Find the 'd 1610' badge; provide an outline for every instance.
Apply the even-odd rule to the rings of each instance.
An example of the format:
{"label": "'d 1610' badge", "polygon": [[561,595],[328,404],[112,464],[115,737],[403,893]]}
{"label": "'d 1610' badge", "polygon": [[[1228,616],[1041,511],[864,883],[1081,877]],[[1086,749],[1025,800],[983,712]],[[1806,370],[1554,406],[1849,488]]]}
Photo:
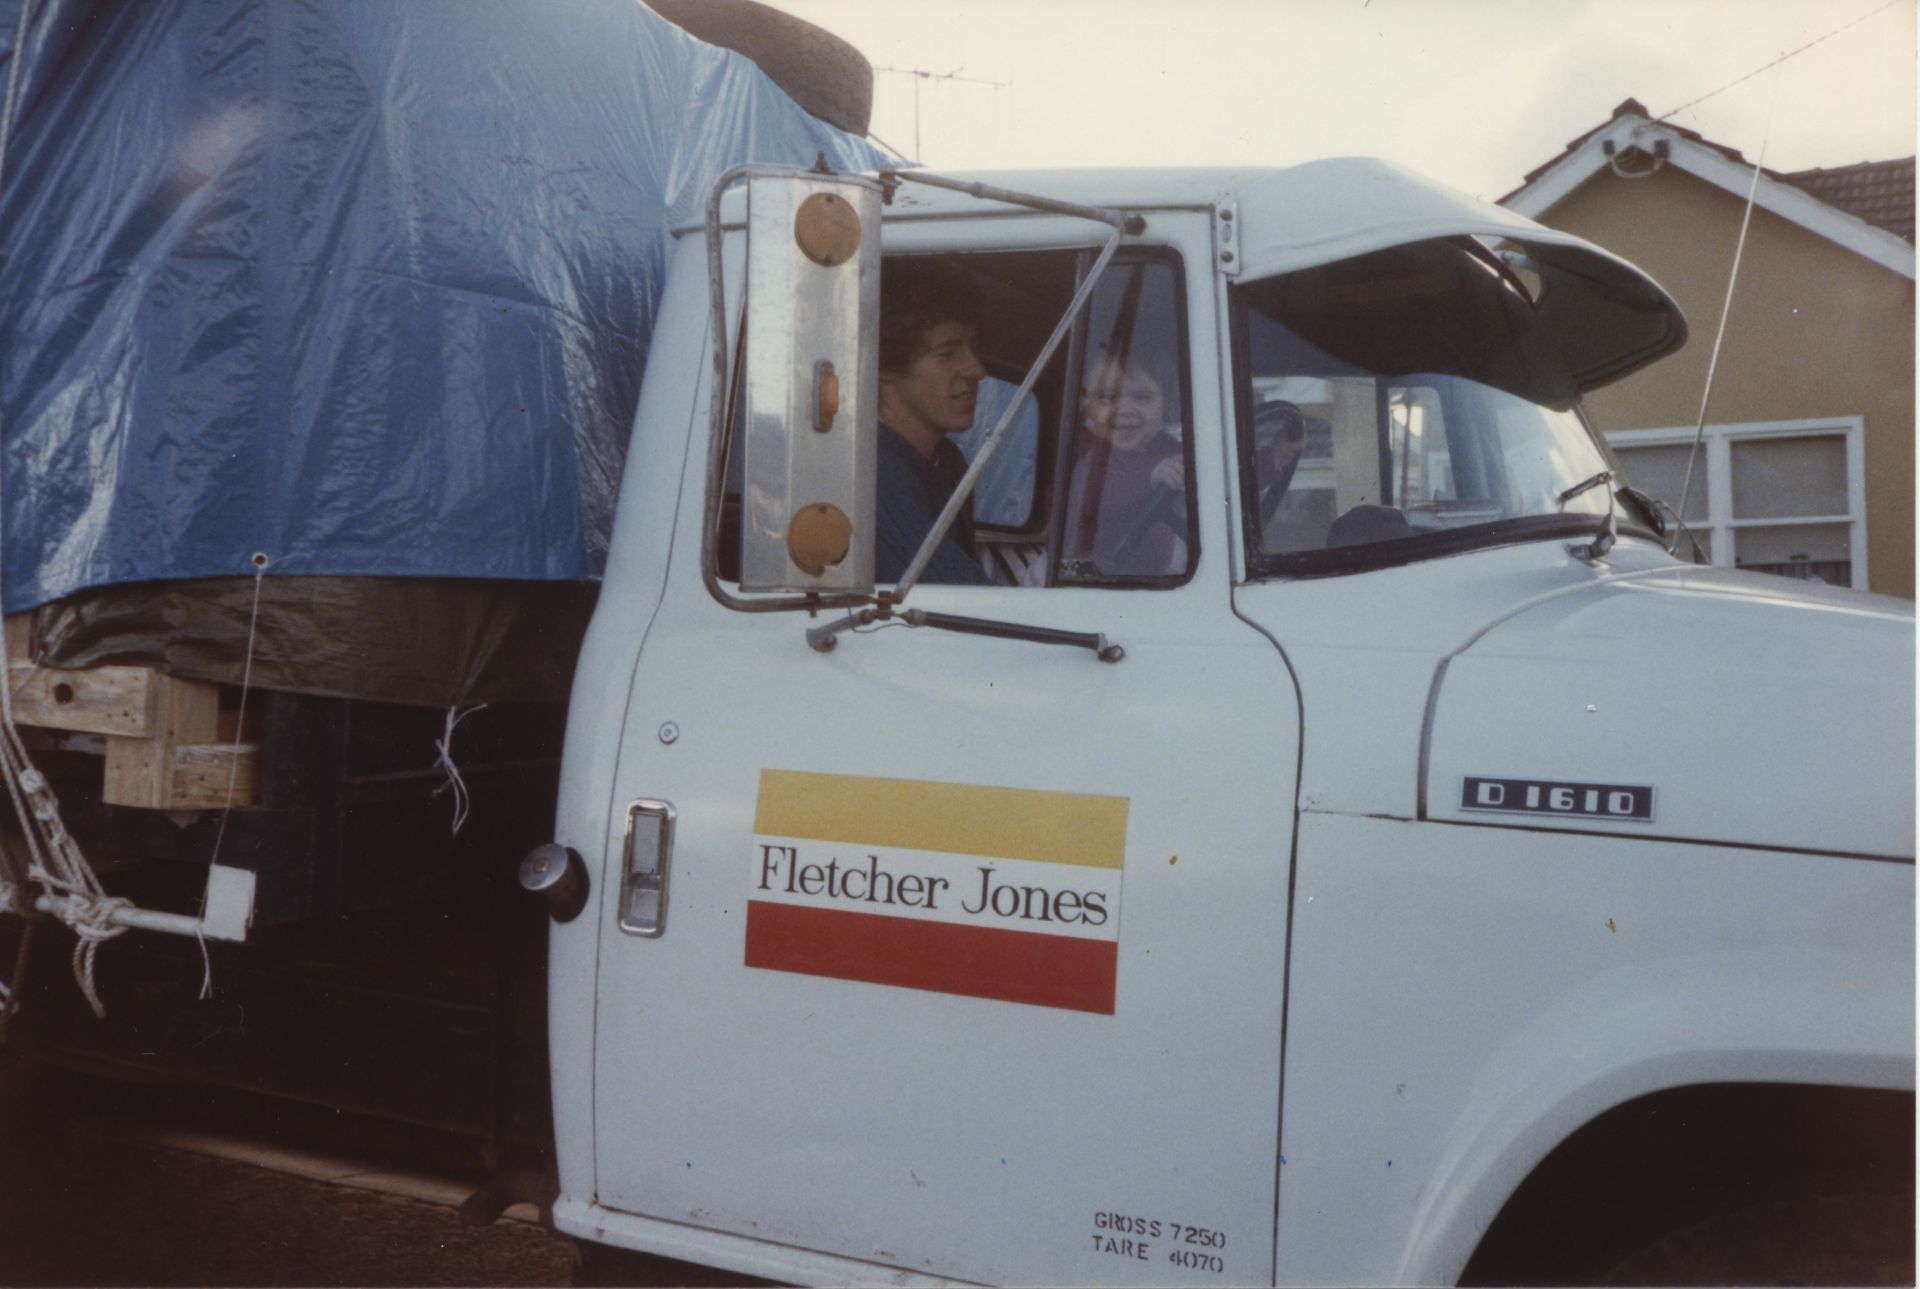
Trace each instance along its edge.
{"label": "'d 1610' badge", "polygon": [[1463,782],[1461,809],[1632,822],[1651,822],[1653,818],[1653,790],[1651,786],[1496,778],[1466,777]]}

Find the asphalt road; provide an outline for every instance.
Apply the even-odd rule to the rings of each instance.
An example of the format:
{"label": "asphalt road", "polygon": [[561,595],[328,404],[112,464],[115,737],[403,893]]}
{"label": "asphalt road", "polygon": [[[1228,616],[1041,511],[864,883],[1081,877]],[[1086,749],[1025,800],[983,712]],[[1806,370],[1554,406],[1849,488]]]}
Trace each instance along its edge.
{"label": "asphalt road", "polygon": [[[395,1157],[419,1164],[421,1151],[392,1151],[384,1162],[361,1156],[327,1160],[277,1141],[207,1132],[205,1121],[183,1130],[156,1119],[150,1102],[136,1098],[103,1107],[100,1093],[45,1096],[46,1073],[25,1090],[9,1084],[16,1071],[0,1067],[0,1286],[562,1286],[581,1281],[654,1286],[740,1284],[737,1277],[664,1259],[599,1253],[581,1274],[574,1244],[530,1221],[503,1219],[484,1226],[464,1222],[450,1205],[469,1193],[473,1179],[392,1170]],[[272,1168],[235,1160],[234,1154],[273,1162]]]}
{"label": "asphalt road", "polygon": [[505,1220],[483,1227],[464,1223],[453,1210],[403,1196],[379,1194],[161,1147],[130,1143],[69,1123],[43,1139],[49,1150],[10,1154],[4,1162],[6,1203],[0,1210],[0,1282],[9,1285],[170,1286],[400,1286],[545,1286],[570,1284],[574,1258],[571,1243],[536,1226]]}

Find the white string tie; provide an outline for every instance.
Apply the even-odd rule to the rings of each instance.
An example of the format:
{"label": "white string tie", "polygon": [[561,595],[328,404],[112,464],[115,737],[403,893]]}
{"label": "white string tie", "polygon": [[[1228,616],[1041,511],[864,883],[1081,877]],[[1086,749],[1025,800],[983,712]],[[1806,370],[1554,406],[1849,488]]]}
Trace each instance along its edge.
{"label": "white string tie", "polygon": [[436,797],[450,789],[453,795],[454,812],[451,827],[451,835],[458,836],[468,816],[471,797],[450,751],[454,733],[459,723],[477,711],[483,710],[489,705],[483,703],[460,713],[457,704],[450,706],[447,711],[443,736],[434,743],[439,755],[435,767],[443,771],[448,780],[433,792]]}
{"label": "white string tie", "polygon": [[212,972],[210,955],[205,936],[203,923],[195,925],[194,932],[203,961],[203,978],[202,987],[197,997],[200,1001],[209,999],[212,994]]}

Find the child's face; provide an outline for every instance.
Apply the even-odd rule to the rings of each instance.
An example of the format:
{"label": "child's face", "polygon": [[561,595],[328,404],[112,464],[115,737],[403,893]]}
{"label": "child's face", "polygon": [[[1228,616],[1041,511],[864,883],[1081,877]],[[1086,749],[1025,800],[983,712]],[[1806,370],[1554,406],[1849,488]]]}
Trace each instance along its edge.
{"label": "child's face", "polygon": [[1145,370],[1108,362],[1097,369],[1094,380],[1084,394],[1082,417],[1084,426],[1098,437],[1108,440],[1120,452],[1140,451],[1151,441],[1164,422],[1164,397],[1159,382]]}

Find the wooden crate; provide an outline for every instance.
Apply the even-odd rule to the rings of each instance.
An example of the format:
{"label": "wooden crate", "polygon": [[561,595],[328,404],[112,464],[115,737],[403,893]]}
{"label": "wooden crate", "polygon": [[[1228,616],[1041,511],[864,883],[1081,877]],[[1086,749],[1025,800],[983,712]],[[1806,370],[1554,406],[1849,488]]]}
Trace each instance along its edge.
{"label": "wooden crate", "polygon": [[175,678],[142,666],[107,666],[85,669],[40,668],[30,661],[31,612],[5,618],[7,672],[15,724],[105,736],[104,802],[171,811],[253,805],[258,799],[258,748],[238,742],[232,714],[222,717],[219,685]]}

